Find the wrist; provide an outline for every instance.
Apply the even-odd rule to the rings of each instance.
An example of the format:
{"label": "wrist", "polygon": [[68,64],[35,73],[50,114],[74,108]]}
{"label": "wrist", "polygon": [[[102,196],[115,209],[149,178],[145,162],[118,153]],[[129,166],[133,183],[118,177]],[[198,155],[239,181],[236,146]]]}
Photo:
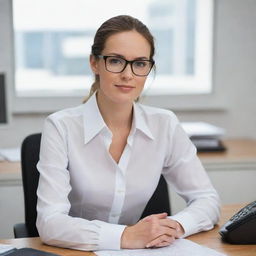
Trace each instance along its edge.
{"label": "wrist", "polygon": [[122,249],[126,249],[129,248],[129,243],[128,245],[129,237],[128,239],[129,235],[129,228],[128,226],[126,227],[125,228],[121,236],[121,247]]}
{"label": "wrist", "polygon": [[183,226],[178,222],[176,220],[177,225],[176,229],[177,233],[177,238],[178,238],[182,237],[185,233]]}

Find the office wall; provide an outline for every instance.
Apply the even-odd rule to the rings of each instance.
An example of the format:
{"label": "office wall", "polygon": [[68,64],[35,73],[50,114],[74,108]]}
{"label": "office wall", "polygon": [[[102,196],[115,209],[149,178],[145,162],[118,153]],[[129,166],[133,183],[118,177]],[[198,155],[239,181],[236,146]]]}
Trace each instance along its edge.
{"label": "office wall", "polygon": [[[174,110],[181,121],[195,121],[200,120],[209,122],[224,127],[227,131],[227,137],[243,137],[256,138],[256,68],[256,21],[255,17],[256,9],[256,0],[217,0],[215,3],[215,20],[214,31],[213,78],[214,94],[221,95],[225,104],[219,107],[217,100],[216,108],[210,109],[206,106],[205,109],[192,109]],[[48,113],[38,114],[27,114],[13,114],[11,123],[8,128],[0,128],[0,147],[10,147],[19,145],[23,138],[28,134],[41,131],[43,121]],[[0,43],[0,56],[5,55],[8,49],[3,49]],[[0,0],[0,7],[8,9],[8,4],[1,4],[2,0]],[[10,73],[12,69],[6,70]],[[155,104],[157,107],[157,100]]]}

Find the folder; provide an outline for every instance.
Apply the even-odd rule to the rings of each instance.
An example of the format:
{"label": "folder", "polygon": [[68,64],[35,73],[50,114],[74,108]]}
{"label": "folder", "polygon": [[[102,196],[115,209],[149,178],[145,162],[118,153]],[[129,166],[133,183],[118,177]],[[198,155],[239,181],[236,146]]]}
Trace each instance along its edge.
{"label": "folder", "polygon": [[16,249],[16,248],[2,254],[1,252],[0,256],[60,256],[60,255],[43,251],[31,248],[26,248]]}

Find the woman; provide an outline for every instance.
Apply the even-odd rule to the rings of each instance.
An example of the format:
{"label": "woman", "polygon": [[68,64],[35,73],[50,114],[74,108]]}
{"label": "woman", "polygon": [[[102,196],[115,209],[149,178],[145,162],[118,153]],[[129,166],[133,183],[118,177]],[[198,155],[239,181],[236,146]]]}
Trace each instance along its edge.
{"label": "woman", "polygon": [[[45,243],[57,246],[83,250],[160,247],[170,245],[176,238],[184,237],[197,232],[211,229],[218,220],[219,214],[219,199],[206,174],[196,154],[196,150],[181,127],[175,115],[170,111],[145,106],[135,103],[142,91],[148,74],[154,65],[154,40],[146,26],[133,17],[122,15],[110,19],[103,23],[96,33],[90,59],[91,68],[96,77],[91,92],[91,96],[85,104],[77,107],[60,111],[51,115],[46,119],[41,142],[40,160],[37,167],[40,172],[37,209],[38,213],[37,226],[41,238]],[[187,202],[187,208],[172,217],[164,213],[155,214],[139,220],[146,205],[157,185],[162,173],[170,186],[173,187]]]}

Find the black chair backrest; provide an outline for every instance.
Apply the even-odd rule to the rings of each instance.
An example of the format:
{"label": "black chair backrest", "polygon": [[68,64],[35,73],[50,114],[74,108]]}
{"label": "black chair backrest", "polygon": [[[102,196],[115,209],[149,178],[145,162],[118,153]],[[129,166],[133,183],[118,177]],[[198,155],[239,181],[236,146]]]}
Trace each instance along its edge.
{"label": "black chair backrest", "polygon": [[[41,137],[41,133],[36,134],[32,134],[25,138],[22,144],[21,153],[22,176],[24,193],[25,213],[25,223],[27,228],[28,234],[31,237],[38,236],[38,232],[36,227],[37,209],[36,211],[37,199],[37,195],[36,193],[38,185],[39,177],[39,173],[36,166],[39,160],[39,156]],[[157,187],[153,195],[146,206],[141,217],[143,218],[149,215],[164,212],[168,213],[170,216],[170,208],[168,191],[166,182],[163,176],[161,176]]]}
{"label": "black chair backrest", "polygon": [[158,185],[154,193],[147,204],[142,214],[141,218],[143,218],[149,215],[154,214],[165,212],[169,215],[168,216],[171,214],[169,198],[169,195],[167,185],[165,178],[161,175]]}
{"label": "black chair backrest", "polygon": [[32,134],[25,138],[22,144],[21,151],[21,155],[22,177],[24,194],[25,214],[25,222],[28,230],[29,236],[33,237],[34,236],[38,236],[38,232],[36,228],[36,221],[37,213],[36,209],[37,201],[37,195],[36,193],[38,185],[39,177],[39,173],[36,167],[37,163],[39,160],[39,155],[41,138],[41,134],[40,133],[36,134]]}

